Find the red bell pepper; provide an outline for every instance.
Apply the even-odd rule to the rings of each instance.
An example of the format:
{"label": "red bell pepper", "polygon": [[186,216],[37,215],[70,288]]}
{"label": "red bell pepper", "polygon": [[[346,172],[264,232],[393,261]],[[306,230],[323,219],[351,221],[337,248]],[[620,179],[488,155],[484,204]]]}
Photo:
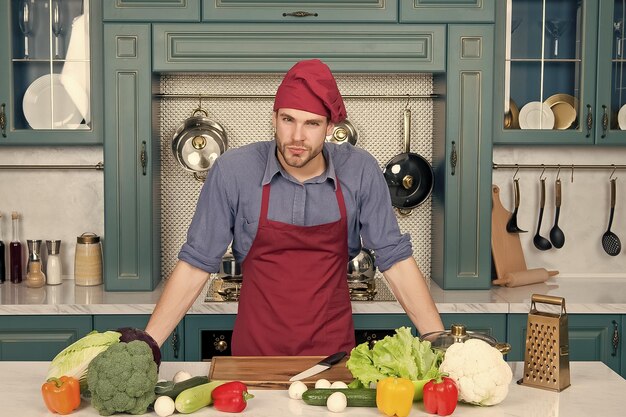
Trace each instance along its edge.
{"label": "red bell pepper", "polygon": [[456,407],[458,400],[458,389],[455,381],[451,378],[444,376],[434,379],[425,384],[423,391],[423,401],[426,413],[435,414],[442,416],[447,416],[453,413]]}
{"label": "red bell pepper", "polygon": [[248,400],[254,397],[253,395],[248,393],[246,385],[239,381],[232,381],[219,386],[213,390],[211,395],[215,409],[220,411],[236,413],[243,411],[246,408]]}

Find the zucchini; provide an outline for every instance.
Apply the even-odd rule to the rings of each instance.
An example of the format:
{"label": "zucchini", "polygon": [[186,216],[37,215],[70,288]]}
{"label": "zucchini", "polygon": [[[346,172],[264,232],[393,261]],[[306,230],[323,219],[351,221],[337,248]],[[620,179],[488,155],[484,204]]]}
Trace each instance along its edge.
{"label": "zucchini", "polygon": [[195,412],[202,408],[212,404],[212,391],[217,387],[225,383],[227,381],[212,381],[207,383],[195,386],[182,391],[175,399],[175,407],[178,412],[186,414]]}
{"label": "zucchini", "polygon": [[208,377],[204,376],[195,376],[188,379],[177,383],[173,383],[173,381],[166,381],[157,383],[155,387],[155,394],[158,396],[167,396],[173,399],[175,399],[179,394],[185,390],[199,385],[208,383]]}
{"label": "zucchini", "polygon": [[376,407],[376,390],[367,388],[345,389],[319,388],[317,389],[309,389],[302,394],[302,399],[306,404],[313,405],[325,406],[327,402],[328,397],[335,392],[340,392],[344,393],[347,399],[347,406],[354,407]]}

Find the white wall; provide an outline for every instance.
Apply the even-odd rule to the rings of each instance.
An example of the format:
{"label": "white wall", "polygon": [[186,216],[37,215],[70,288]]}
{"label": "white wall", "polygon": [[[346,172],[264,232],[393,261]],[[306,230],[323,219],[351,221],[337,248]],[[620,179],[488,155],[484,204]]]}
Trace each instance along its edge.
{"label": "white wall", "polygon": [[[76,238],[85,232],[94,232],[100,236],[104,235],[104,203],[103,172],[94,170],[0,170],[0,211],[2,215],[0,221],[2,233],[0,237],[7,247],[5,258],[8,266],[8,243],[11,239],[11,211],[20,212],[20,223],[19,236],[25,250],[24,259],[26,261],[26,239],[62,239],[61,247],[62,273],[73,279],[73,264]],[[103,160],[102,147],[18,147],[0,147],[0,164],[90,164],[95,164]],[[7,283],[10,278],[7,271]]]}
{"label": "white wall", "polygon": [[[532,242],[537,226],[540,196],[540,170],[522,170],[518,171],[521,199],[518,217],[518,225],[529,233],[520,234],[525,257],[528,268],[542,267],[559,270],[562,276],[613,276],[626,277],[626,170],[615,171],[617,194],[615,216],[611,230],[621,239],[622,253],[614,257],[607,255],[602,248],[601,239],[608,227],[611,170],[574,170],[573,183],[571,179],[572,170],[568,168],[560,171],[562,186],[562,203],[559,226],[565,233],[565,244],[562,248],[543,251],[536,249]],[[530,147],[496,146],[494,150],[493,162],[504,164],[559,164],[563,165],[580,164],[626,164],[626,147]],[[554,186],[557,170],[546,170],[546,205],[540,234],[547,238],[554,221]],[[513,169],[493,170],[493,183],[500,187],[502,203],[509,211],[513,210]]]}

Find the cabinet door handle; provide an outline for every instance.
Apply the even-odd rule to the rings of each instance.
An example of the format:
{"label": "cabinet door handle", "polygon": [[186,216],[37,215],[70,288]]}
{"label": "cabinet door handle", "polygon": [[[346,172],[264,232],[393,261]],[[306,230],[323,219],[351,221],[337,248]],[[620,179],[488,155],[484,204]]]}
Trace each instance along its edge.
{"label": "cabinet door handle", "polygon": [[145,177],[147,174],[147,158],[146,145],[146,141],[142,141],[142,144],[140,156],[140,160],[142,168],[142,172]]}
{"label": "cabinet door handle", "polygon": [[282,16],[285,17],[296,17],[300,18],[305,17],[318,17],[318,13],[314,13],[305,11],[294,11],[296,12],[283,13]]}
{"label": "cabinet door handle", "polygon": [[6,137],[6,122],[5,107],[5,103],[2,103],[0,107],[0,129],[2,133],[2,137]]}
{"label": "cabinet door handle", "polygon": [[450,155],[451,175],[455,175],[455,171],[458,160],[456,148],[455,141],[452,141],[452,147]]}
{"label": "cabinet door handle", "polygon": [[178,359],[179,344],[179,340],[177,332],[177,330],[175,330],[172,335],[170,343],[172,348],[174,359]]}
{"label": "cabinet door handle", "polygon": [[608,118],[607,107],[606,105],[602,105],[603,110],[602,123],[602,132],[603,132],[601,136],[603,138],[605,138],[607,133],[609,120]]}
{"label": "cabinet door handle", "polygon": [[586,137],[590,137],[591,133],[591,130],[593,126],[593,121],[592,108],[589,104],[585,107],[587,107],[587,112],[588,110],[586,121],[587,132]]}
{"label": "cabinet door handle", "polygon": [[613,351],[610,356],[617,356],[617,352],[619,345],[619,338],[620,340],[619,334],[618,323],[614,320],[613,319],[612,323],[614,327],[612,342]]}

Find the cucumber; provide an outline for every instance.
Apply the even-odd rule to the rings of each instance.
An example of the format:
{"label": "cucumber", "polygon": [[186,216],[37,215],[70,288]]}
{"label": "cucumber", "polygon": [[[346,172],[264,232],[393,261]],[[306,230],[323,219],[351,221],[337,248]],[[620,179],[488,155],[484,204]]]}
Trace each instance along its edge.
{"label": "cucumber", "polygon": [[340,392],[344,393],[347,399],[347,406],[354,407],[376,407],[376,390],[367,388],[345,389],[319,388],[321,389],[309,389],[302,394],[302,399],[306,404],[313,405],[325,406],[327,402],[328,397],[335,392]]}
{"label": "cucumber", "polygon": [[195,412],[196,411],[211,404],[212,400],[211,393],[217,387],[225,383],[227,381],[213,381],[207,383],[195,386],[182,391],[175,399],[175,407],[178,412],[186,414]]}
{"label": "cucumber", "polygon": [[199,385],[208,383],[208,377],[204,376],[196,376],[178,383],[173,383],[173,381],[169,381],[161,382],[157,383],[155,387],[155,394],[158,396],[167,396],[173,399],[175,399],[181,392],[185,390]]}

